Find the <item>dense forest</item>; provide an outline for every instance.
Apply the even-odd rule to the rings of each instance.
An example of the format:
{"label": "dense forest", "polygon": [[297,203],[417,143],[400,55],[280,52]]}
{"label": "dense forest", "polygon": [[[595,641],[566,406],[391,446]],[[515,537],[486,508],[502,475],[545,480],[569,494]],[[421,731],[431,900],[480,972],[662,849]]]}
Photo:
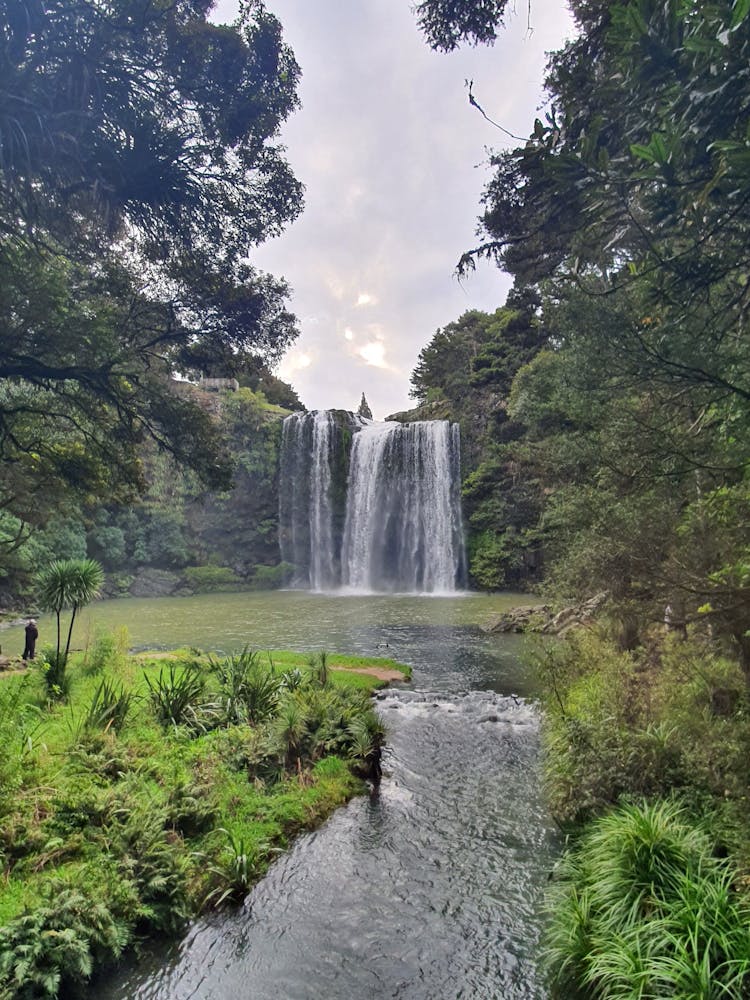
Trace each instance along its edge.
{"label": "dense forest", "polygon": [[[750,179],[749,98],[750,4],[741,1],[706,4],[637,0],[597,3],[571,2],[578,37],[549,58],[546,105],[526,143],[494,154],[480,222],[482,243],[462,255],[458,271],[470,271],[479,257],[493,260],[514,277],[513,324],[523,323],[530,337],[507,336],[497,398],[485,393],[504,309],[492,317],[468,314],[441,330],[423,352],[412,382],[420,404],[442,406],[467,424],[473,409],[482,414],[469,449],[479,448],[479,463],[463,483],[469,520],[484,532],[473,542],[472,569],[476,581],[513,580],[512,572],[542,563],[541,589],[561,604],[607,595],[599,622],[531,653],[545,690],[545,765],[550,806],[572,841],[554,881],[547,952],[553,988],[559,997],[746,997],[749,979],[747,882],[750,860],[747,759],[750,748],[750,535],[748,520],[750,357],[747,328]],[[416,7],[427,40],[439,50],[493,41],[511,5],[425,1]],[[518,300],[532,308],[522,321]]]}
{"label": "dense forest", "polygon": [[[210,23],[211,3],[176,2],[161,6],[142,0],[77,5],[24,1],[3,6],[0,78],[4,110],[0,120],[0,463],[0,552],[3,598],[17,603],[29,594],[31,575],[51,556],[80,555],[86,548],[128,576],[145,563],[167,571],[196,563],[196,553],[187,550],[173,496],[163,490],[169,459],[188,474],[183,486],[198,503],[202,485],[224,495],[241,466],[268,463],[238,425],[258,420],[251,403],[235,406],[227,420],[240,437],[231,447],[220,423],[192,394],[175,392],[171,374],[238,377],[249,390],[268,390],[271,403],[300,404],[268,371],[297,334],[296,321],[286,307],[287,286],[248,262],[254,247],[282,230],[302,209],[302,191],[277,144],[280,125],[296,107],[299,70],[276,19],[259,3],[247,4],[235,26]],[[129,512],[129,504],[145,493],[145,503]],[[254,562],[270,563],[261,545]],[[122,578],[113,589],[129,589]]]}
{"label": "dense forest", "polygon": [[23,519],[6,514],[0,523],[7,539],[18,539],[8,550],[0,576],[0,603],[10,608],[35,605],[35,580],[39,569],[55,559],[95,558],[105,570],[104,593],[110,596],[154,596],[251,587],[259,589],[277,586],[285,580],[285,570],[280,561],[278,539],[278,474],[282,419],[301,405],[292,389],[265,371],[263,380],[240,377],[237,389],[206,390],[187,382],[173,383],[173,389],[208,413],[222,435],[231,477],[226,489],[210,488],[194,471],[178,462],[168,449],[160,449],[152,442],[143,442],[138,453],[144,478],[144,492],[137,502],[109,503],[101,496],[68,501],[58,517],[23,533]]}

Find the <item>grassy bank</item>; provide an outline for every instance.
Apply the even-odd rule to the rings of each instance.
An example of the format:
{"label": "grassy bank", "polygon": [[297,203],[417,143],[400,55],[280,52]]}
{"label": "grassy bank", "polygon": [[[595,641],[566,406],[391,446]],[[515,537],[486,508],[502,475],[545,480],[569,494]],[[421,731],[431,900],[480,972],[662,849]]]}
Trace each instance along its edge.
{"label": "grassy bank", "polygon": [[548,961],[554,997],[604,1000],[745,998],[750,995],[750,792],[750,703],[745,678],[735,658],[698,633],[686,637],[657,628],[636,651],[621,652],[606,629],[577,631],[564,641],[538,648],[533,655],[545,689],[544,754],[548,798],[554,815],[570,840],[549,894]]}
{"label": "grassy bank", "polygon": [[54,997],[67,985],[87,980],[94,968],[113,959],[142,935],[176,932],[195,913],[240,899],[296,834],[315,825],[363,787],[363,778],[376,772],[385,732],[368,695],[389,676],[408,676],[408,669],[389,661],[284,652],[238,654],[218,661],[197,650],[131,656],[113,638],[105,636],[67,668],[65,698],[51,704],[40,669],[0,678],[0,847],[5,878],[0,886],[0,999]]}

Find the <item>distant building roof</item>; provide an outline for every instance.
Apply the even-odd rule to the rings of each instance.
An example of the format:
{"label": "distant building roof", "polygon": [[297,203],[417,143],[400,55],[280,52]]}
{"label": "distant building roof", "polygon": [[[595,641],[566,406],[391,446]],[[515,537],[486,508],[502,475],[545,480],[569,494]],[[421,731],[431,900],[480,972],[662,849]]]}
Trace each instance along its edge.
{"label": "distant building roof", "polygon": [[237,380],[233,378],[201,378],[199,384],[199,388],[205,391],[211,391],[215,392],[224,391],[236,391],[240,388]]}

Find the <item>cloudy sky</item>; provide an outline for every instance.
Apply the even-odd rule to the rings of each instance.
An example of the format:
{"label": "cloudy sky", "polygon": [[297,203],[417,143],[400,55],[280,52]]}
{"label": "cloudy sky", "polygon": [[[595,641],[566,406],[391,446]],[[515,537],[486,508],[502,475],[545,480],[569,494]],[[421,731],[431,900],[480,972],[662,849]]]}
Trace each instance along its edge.
{"label": "cloudy sky", "polygon": [[[518,10],[493,48],[464,49],[450,55],[431,53],[417,29],[409,0],[267,0],[267,7],[278,16],[303,72],[300,94],[303,106],[283,129],[289,159],[306,188],[306,211],[281,237],[260,249],[253,262],[288,279],[293,289],[291,307],[300,319],[301,335],[277,373],[293,384],[307,408],[356,408],[363,390],[377,419],[409,406],[409,377],[419,354],[436,330],[471,308],[493,310],[504,302],[509,280],[489,264],[460,284],[453,275],[460,252],[474,245],[481,190],[490,176],[486,151],[513,144],[469,106],[465,81],[473,80],[473,93],[490,117],[521,137],[529,133],[542,98],[541,83],[546,52],[559,46],[572,29],[564,0],[544,0],[531,5],[532,32],[528,33],[526,2],[517,0]],[[219,0],[213,19],[233,20],[238,0]]]}

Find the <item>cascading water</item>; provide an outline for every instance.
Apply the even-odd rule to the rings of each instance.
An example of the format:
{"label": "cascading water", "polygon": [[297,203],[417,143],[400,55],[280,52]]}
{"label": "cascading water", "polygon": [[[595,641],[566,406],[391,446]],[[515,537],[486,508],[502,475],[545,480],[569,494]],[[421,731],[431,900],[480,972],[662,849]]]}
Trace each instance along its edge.
{"label": "cascading water", "polygon": [[296,413],[283,420],[281,462],[279,485],[280,543],[282,561],[294,567],[293,586],[318,590],[331,590],[340,584],[340,554],[348,462],[348,444],[352,431],[362,425],[358,417],[344,411],[315,410],[309,413]]}
{"label": "cascading water", "polygon": [[362,591],[451,593],[464,584],[465,564],[460,505],[460,446],[458,426],[441,420],[407,424],[370,422],[343,411],[315,411],[307,414],[293,414],[284,421],[280,481],[280,539],[282,560],[294,566],[293,586],[329,591],[338,587]]}
{"label": "cascading water", "polygon": [[358,590],[422,592],[453,592],[462,581],[464,556],[458,493],[459,436],[458,427],[445,421],[426,421],[403,425],[396,423],[371,424],[361,430],[353,440],[347,502],[347,512],[342,554],[342,584]]}

